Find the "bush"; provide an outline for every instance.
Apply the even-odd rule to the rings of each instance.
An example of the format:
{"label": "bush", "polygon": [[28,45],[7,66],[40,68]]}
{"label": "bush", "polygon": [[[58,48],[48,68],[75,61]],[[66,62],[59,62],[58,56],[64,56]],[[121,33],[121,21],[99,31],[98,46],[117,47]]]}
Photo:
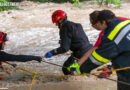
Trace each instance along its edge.
{"label": "bush", "polygon": [[96,0],[99,5],[106,4],[107,5],[112,4],[117,5],[118,8],[122,7],[121,6],[121,0]]}
{"label": "bush", "polygon": [[15,10],[19,10],[20,9],[16,6],[0,6],[0,11],[10,10],[15,9]]}
{"label": "bush", "polygon": [[82,6],[80,2],[78,1],[80,0],[73,0],[73,6],[75,7],[82,8]]}
{"label": "bush", "polygon": [[33,0],[31,1],[41,2],[45,3],[43,2],[52,2],[59,3],[68,2],[73,3],[74,8],[75,7],[77,7],[81,8],[82,6],[80,2],[81,1],[87,1],[85,0]]}
{"label": "bush", "polygon": [[0,0],[0,2],[9,2],[11,0]]}
{"label": "bush", "polygon": [[18,11],[19,8],[13,4],[11,3],[13,2],[9,2],[12,0],[0,0],[0,11],[9,10],[15,9],[16,10],[17,9]]}

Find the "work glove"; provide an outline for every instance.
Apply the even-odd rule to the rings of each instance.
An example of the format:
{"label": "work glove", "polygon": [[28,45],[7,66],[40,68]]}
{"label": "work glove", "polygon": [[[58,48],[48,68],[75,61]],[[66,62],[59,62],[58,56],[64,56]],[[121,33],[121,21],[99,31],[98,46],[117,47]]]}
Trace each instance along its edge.
{"label": "work glove", "polygon": [[76,62],[78,61],[75,62],[68,67],[67,66],[67,70],[71,72],[75,71],[79,74],[81,74],[80,69],[80,67],[78,63]]}
{"label": "work glove", "polygon": [[110,74],[106,72],[100,74],[99,73],[98,78],[105,78],[110,77]]}
{"label": "work glove", "polygon": [[[109,76],[113,73],[111,72],[104,72],[100,74],[99,73],[98,78],[102,78],[111,77]],[[97,70],[99,71],[109,71],[113,68],[109,65],[105,66],[100,69]]]}
{"label": "work glove", "polygon": [[39,56],[37,56],[37,58],[35,60],[39,62],[40,64],[42,60],[43,59]]}
{"label": "work glove", "polygon": [[52,53],[51,52],[47,52],[45,55],[45,58],[51,58],[52,57]]}

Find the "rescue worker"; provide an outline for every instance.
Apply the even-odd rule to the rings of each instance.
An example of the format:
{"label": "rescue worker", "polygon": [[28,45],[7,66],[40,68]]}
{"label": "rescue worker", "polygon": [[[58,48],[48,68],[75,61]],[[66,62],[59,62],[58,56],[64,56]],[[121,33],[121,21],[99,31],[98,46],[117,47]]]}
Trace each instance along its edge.
{"label": "rescue worker", "polygon": [[[93,28],[97,29],[97,30],[101,31],[99,34],[99,36],[95,44],[92,48],[92,49],[89,50],[91,53],[87,54],[89,53],[87,51],[84,56],[80,59],[78,60],[78,64],[81,65],[84,61],[88,59],[89,56],[93,51],[97,49],[101,42],[102,37],[104,34],[104,30],[99,30],[100,28],[99,29],[96,23],[97,23],[97,18],[99,14],[100,11],[96,10],[94,12],[90,13],[89,17],[90,15],[90,22]],[[129,18],[120,17],[116,17],[119,19],[126,20],[130,20]],[[109,63],[108,65],[110,65]]]}
{"label": "rescue worker", "polygon": [[43,61],[41,60],[43,59],[39,56],[25,55],[17,55],[9,54],[1,50],[4,50],[5,43],[7,40],[7,34],[2,32],[0,32],[0,61],[14,61],[25,62],[33,60],[35,60],[39,62]]}
{"label": "rescue worker", "polygon": [[[5,44],[7,40],[8,42],[7,35],[7,34],[3,32],[0,32],[0,60],[1,68],[2,66],[1,62],[4,62],[9,64],[13,66],[14,68],[15,66],[15,64],[12,64],[6,61],[14,61],[25,62],[33,60],[35,60],[39,62],[43,61],[41,60],[43,59],[39,56],[25,55],[17,55],[9,54],[1,50],[4,50]],[[1,76],[0,79],[1,80],[2,80]]]}
{"label": "rescue worker", "polygon": [[[90,13],[89,17],[90,15],[90,20],[92,27],[100,31],[101,31],[97,40],[95,44],[92,48],[93,49],[91,49],[87,52],[85,54],[82,58],[78,60],[78,64],[81,65],[84,61],[88,59],[89,55],[93,52],[92,51],[96,50],[101,42],[101,39],[104,34],[104,30],[99,30],[100,28],[99,29],[96,23],[97,23],[97,18],[100,11],[96,10],[94,12]],[[112,69],[111,62],[107,63],[107,67],[106,65],[105,68],[102,68],[103,71],[108,71]],[[98,76],[101,77],[108,77],[113,73],[111,72],[107,72],[109,73],[105,72],[107,73],[102,73]],[[122,17],[116,17],[119,19],[126,20],[130,20],[130,19]],[[110,67],[111,65],[111,69]],[[100,69],[100,70],[101,70],[102,69]]]}
{"label": "rescue worker", "polygon": [[[111,61],[114,67],[114,69],[128,67],[130,67],[130,33],[130,20],[123,20],[116,18],[115,14],[109,10],[101,10],[99,14],[97,23],[95,24],[98,26],[99,30],[104,30],[104,34],[102,38],[102,40],[98,48],[92,52],[92,53],[86,61],[80,66],[76,65],[78,66],[74,67],[75,64],[70,65],[68,68],[68,70],[71,70],[71,68],[77,68],[82,73],[90,73],[91,71],[92,70],[105,63],[107,63]],[[130,71],[128,68],[127,70],[119,71],[117,71],[118,80],[129,84],[130,82]],[[125,84],[118,82],[118,90],[130,90],[130,85]]]}
{"label": "rescue worker", "polygon": [[83,29],[81,24],[79,23],[75,23],[67,20],[67,15],[64,11],[60,10],[57,10],[53,12],[52,17],[52,22],[56,24],[57,27],[58,25],[59,31],[60,39],[59,43],[60,41],[60,47],[52,50],[46,53],[45,56],[46,58],[50,58],[55,55],[64,53],[70,50],[72,51],[72,53],[70,57],[64,62],[62,70],[65,75],[73,74],[73,72],[67,70],[67,68],[64,68],[70,66],[71,64],[75,62],[75,58],[81,58],[84,54],[84,53],[88,51],[92,46],[89,41],[88,38],[85,33]]}

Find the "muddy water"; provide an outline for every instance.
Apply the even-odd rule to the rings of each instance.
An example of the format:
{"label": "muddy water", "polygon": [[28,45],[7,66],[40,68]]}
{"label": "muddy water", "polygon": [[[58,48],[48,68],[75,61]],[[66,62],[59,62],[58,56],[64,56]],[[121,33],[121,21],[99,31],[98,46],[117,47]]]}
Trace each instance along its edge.
{"label": "muddy water", "polygon": [[[90,81],[76,81],[66,82],[52,83],[38,85],[34,85],[32,88],[32,90],[115,90],[117,89],[116,84],[115,82],[111,81],[102,80],[98,80],[94,81],[96,80],[92,80]],[[29,88],[29,86],[19,86],[17,87],[12,87],[8,89],[10,90],[28,90]]]}
{"label": "muddy water", "polygon": [[[89,13],[93,12],[95,10],[109,9],[113,11],[117,16],[121,16],[125,17],[130,18],[130,4],[126,3],[122,5],[121,9],[112,8],[104,7],[100,7],[96,5],[92,5],[84,4],[82,9],[77,8],[73,7],[70,3],[57,4],[53,3],[46,3],[42,4],[31,2],[29,2],[25,1],[20,4],[21,5],[20,7],[24,10],[12,10],[8,11],[0,12],[0,29],[8,34],[9,38],[9,40],[6,45],[5,51],[9,53],[16,54],[21,54],[36,55],[43,56],[46,52],[59,46],[58,44],[59,36],[57,27],[54,26],[51,21],[51,14],[54,10],[61,9],[67,12],[68,16],[68,19],[82,24],[84,29],[86,33],[89,38],[90,42],[94,44],[97,38],[99,32],[95,30],[90,26],[89,21]],[[79,82],[73,82],[69,81],[67,82],[63,82],[63,80],[59,80],[59,78],[53,77],[55,78],[50,78],[42,77],[44,78],[37,77],[35,81],[39,81],[39,85],[35,85],[37,84],[36,82],[32,90],[62,90],[60,89],[67,90],[98,90],[116,90],[116,84],[115,82],[99,80],[97,81],[92,79],[88,81],[82,81],[82,77],[77,79],[81,81]],[[7,85],[8,83],[9,87],[13,86],[14,87],[8,89],[15,90],[28,90],[29,88],[29,84],[31,83],[32,77],[31,75],[25,72],[12,70],[8,70],[11,74],[7,73],[3,76],[7,75],[8,79],[12,81],[10,82],[9,83],[7,79]],[[63,74],[61,68],[56,66],[50,65],[43,62],[42,63],[38,63],[35,61],[25,62],[27,63],[15,62],[18,66],[29,70],[32,71],[45,74],[54,74],[59,75]],[[70,54],[62,54],[46,60],[46,61],[57,64],[62,65],[67,58]],[[8,65],[7,66],[10,68]]]}

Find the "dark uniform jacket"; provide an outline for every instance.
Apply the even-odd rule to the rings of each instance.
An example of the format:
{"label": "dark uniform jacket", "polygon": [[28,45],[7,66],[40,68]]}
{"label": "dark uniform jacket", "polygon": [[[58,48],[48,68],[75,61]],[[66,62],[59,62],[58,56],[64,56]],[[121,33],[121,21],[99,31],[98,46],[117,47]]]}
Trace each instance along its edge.
{"label": "dark uniform jacket", "polygon": [[[115,69],[130,67],[130,20],[125,20],[125,21],[115,18],[112,22],[108,27],[109,28],[106,28],[104,32],[105,32],[103,38],[102,36],[102,41],[98,48],[98,49],[95,50],[90,57],[91,61],[97,65],[102,65],[104,63],[108,63],[106,62],[112,61],[112,63]],[[130,90],[130,85],[128,85],[130,82],[130,69],[126,69],[126,70],[117,71],[118,80],[122,82],[125,82],[123,83],[118,82],[118,84],[116,85],[118,85],[117,89],[120,90]],[[128,84],[123,84],[126,83]]]}
{"label": "dark uniform jacket", "polygon": [[119,56],[121,56],[121,55],[130,53],[130,21],[128,20],[124,21],[120,19],[117,19],[117,18],[113,20],[111,24],[109,24],[108,29],[107,27],[104,31],[104,36],[102,37],[102,41],[99,46],[98,49],[95,50],[90,57],[90,58],[94,63],[94,60],[96,64],[97,62],[97,65],[102,65],[100,64],[106,63],[112,60],[113,60]]}
{"label": "dark uniform jacket", "polygon": [[40,62],[41,57],[37,56],[27,55],[15,55],[9,54],[3,51],[0,51],[0,61],[17,61],[24,62],[34,60],[36,60]]}
{"label": "dark uniform jacket", "polygon": [[55,55],[67,52],[69,50],[71,50],[74,54],[74,56],[76,56],[80,53],[84,53],[92,47],[92,46],[89,42],[88,38],[83,30],[82,26],[81,25],[81,24],[68,21],[65,21],[63,24],[63,25],[59,32],[60,36],[60,42],[59,40],[60,44],[60,47],[51,51],[53,54],[54,55]]}

